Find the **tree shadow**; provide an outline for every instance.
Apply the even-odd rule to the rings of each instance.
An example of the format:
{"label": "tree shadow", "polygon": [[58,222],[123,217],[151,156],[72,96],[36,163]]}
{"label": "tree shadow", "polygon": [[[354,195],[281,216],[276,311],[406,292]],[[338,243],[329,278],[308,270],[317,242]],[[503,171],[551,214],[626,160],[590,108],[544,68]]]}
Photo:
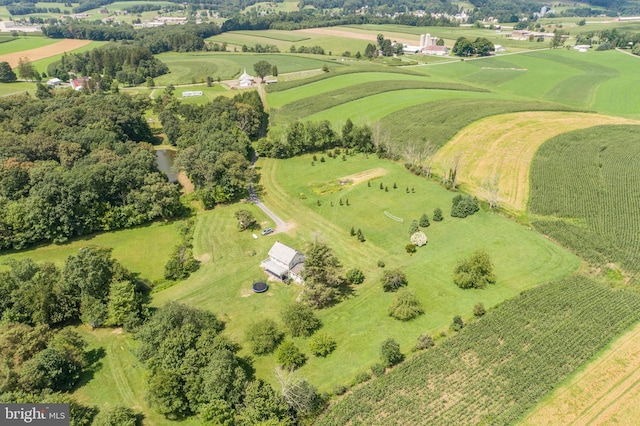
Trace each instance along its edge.
{"label": "tree shadow", "polygon": [[87,362],[87,366],[84,368],[82,373],[77,383],[75,384],[74,389],[77,389],[82,387],[91,381],[94,377],[96,372],[97,372],[101,369],[103,365],[100,360],[106,356],[106,352],[103,347],[99,347],[85,352],[85,361]]}

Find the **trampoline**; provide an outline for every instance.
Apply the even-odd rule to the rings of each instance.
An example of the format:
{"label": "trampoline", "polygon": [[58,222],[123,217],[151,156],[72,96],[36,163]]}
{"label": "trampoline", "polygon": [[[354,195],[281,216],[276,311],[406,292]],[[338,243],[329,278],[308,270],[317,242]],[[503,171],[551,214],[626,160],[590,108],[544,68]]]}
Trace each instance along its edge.
{"label": "trampoline", "polygon": [[268,286],[266,282],[255,282],[252,284],[252,288],[255,293],[262,293],[267,291],[268,290]]}

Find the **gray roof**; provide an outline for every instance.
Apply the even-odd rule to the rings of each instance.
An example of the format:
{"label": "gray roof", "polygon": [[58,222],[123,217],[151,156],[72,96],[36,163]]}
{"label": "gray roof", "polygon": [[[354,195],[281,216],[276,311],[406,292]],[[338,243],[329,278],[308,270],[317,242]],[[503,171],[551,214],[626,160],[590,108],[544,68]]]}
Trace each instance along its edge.
{"label": "gray roof", "polygon": [[281,265],[277,264],[269,259],[262,261],[261,266],[271,273],[279,277],[283,277],[287,275],[288,271],[289,271],[288,268]]}
{"label": "gray roof", "polygon": [[268,253],[271,258],[279,261],[289,266],[298,252],[294,249],[278,241],[276,241]]}

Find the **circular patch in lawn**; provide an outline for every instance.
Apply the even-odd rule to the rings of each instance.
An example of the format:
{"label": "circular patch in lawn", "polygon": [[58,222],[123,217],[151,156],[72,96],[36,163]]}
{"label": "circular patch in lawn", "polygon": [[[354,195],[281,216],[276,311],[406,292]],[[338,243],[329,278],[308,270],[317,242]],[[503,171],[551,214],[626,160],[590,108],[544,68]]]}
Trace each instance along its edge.
{"label": "circular patch in lawn", "polygon": [[253,291],[256,293],[262,293],[267,291],[268,290],[268,286],[266,282],[254,282],[252,286]]}

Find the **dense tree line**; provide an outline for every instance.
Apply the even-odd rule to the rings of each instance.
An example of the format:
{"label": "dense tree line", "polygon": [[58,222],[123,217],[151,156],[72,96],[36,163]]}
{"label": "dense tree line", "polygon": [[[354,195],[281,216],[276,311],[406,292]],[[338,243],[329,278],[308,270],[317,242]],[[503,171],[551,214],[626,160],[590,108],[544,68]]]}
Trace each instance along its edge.
{"label": "dense tree line", "polygon": [[428,13],[443,13],[456,14],[459,10],[458,6],[447,0],[399,0],[395,1],[384,0],[303,0],[298,4],[301,11],[305,6],[310,5],[318,9],[342,9],[344,14],[353,13],[366,6],[369,13],[376,14],[387,14],[400,13],[418,10],[423,10]]}
{"label": "dense tree line", "polygon": [[179,419],[198,414],[204,424],[250,425],[261,424],[292,424],[297,413],[292,404],[288,404],[284,396],[278,393],[267,383],[253,378],[250,363],[237,355],[239,347],[220,333],[225,326],[214,314],[172,302],[160,309],[135,335],[140,344],[138,356],[147,366],[151,373],[148,379],[148,400],[155,410],[171,419]]}
{"label": "dense tree line", "polygon": [[400,15],[394,18],[385,16],[348,14],[344,15],[325,14],[320,12],[314,13],[306,10],[301,12],[295,12],[261,15],[237,15],[224,22],[221,28],[222,32],[242,30],[257,30],[274,29],[287,30],[357,24],[395,24],[415,26],[457,26],[458,24],[444,17],[435,18],[429,15],[420,17],[408,14]]}
{"label": "dense tree line", "polygon": [[233,201],[246,195],[250,176],[251,140],[255,140],[265,130],[267,118],[259,94],[255,91],[246,91],[231,99],[222,96],[203,106],[183,105],[169,107],[160,112],[159,116],[168,140],[179,148],[174,165],[177,170],[184,171],[195,186],[196,194],[207,208],[219,203]]}
{"label": "dense tree line", "polygon": [[159,218],[170,218],[182,213],[183,207],[179,198],[179,189],[157,170],[155,153],[151,145],[139,142],[154,140],[142,113],[149,106],[147,98],[135,99],[125,95],[97,93],[92,95],[71,91],[63,91],[52,97],[34,99],[26,95],[0,99],[0,249],[11,248],[19,249],[41,241],[63,242],[72,237],[102,230],[110,230],[137,225]]}
{"label": "dense tree line", "polygon": [[204,39],[220,33],[220,28],[216,23],[176,25],[166,25],[161,27],[147,28],[136,30],[130,25],[122,23],[118,24],[107,24],[97,21],[92,22],[75,20],[43,26],[42,31],[45,36],[52,38],[62,38],[85,39],[100,41],[119,40],[131,40],[136,44],[147,48],[154,54],[170,51],[185,52],[204,50],[205,45]]}
{"label": "dense tree line", "polygon": [[97,247],[86,247],[79,250],[77,255],[69,256],[62,270],[50,263],[36,264],[31,259],[13,260],[8,263],[10,269],[0,273],[0,292],[2,299],[0,306],[0,316],[3,321],[17,322],[34,326],[40,325],[53,327],[80,320],[94,327],[105,325],[120,326],[131,329],[140,324],[146,315],[145,298],[146,288],[135,276],[112,258],[110,249]]}
{"label": "dense tree line", "polygon": [[358,152],[373,152],[375,148],[371,129],[368,125],[356,126],[348,119],[340,133],[335,132],[328,121],[324,120],[319,122],[307,122],[295,121],[281,132],[270,132],[268,136],[258,141],[256,148],[260,155],[276,158],[288,158],[306,153],[322,151],[336,147],[352,149]]}
{"label": "dense tree line", "polygon": [[60,60],[49,65],[47,72],[50,77],[56,77],[65,81],[69,79],[69,73],[72,72],[79,75],[92,76],[95,84],[99,84],[106,89],[110,89],[112,80],[116,79],[122,83],[130,83],[139,84],[146,81],[147,77],[156,77],[164,74],[169,71],[167,66],[155,57],[148,47],[128,44],[110,44],[87,52],[64,54]]}
{"label": "dense tree line", "polygon": [[61,13],[60,7],[52,7],[48,8],[42,7],[35,7],[35,4],[27,3],[20,3],[18,4],[8,5],[7,10],[10,15],[25,15],[35,13]]}

